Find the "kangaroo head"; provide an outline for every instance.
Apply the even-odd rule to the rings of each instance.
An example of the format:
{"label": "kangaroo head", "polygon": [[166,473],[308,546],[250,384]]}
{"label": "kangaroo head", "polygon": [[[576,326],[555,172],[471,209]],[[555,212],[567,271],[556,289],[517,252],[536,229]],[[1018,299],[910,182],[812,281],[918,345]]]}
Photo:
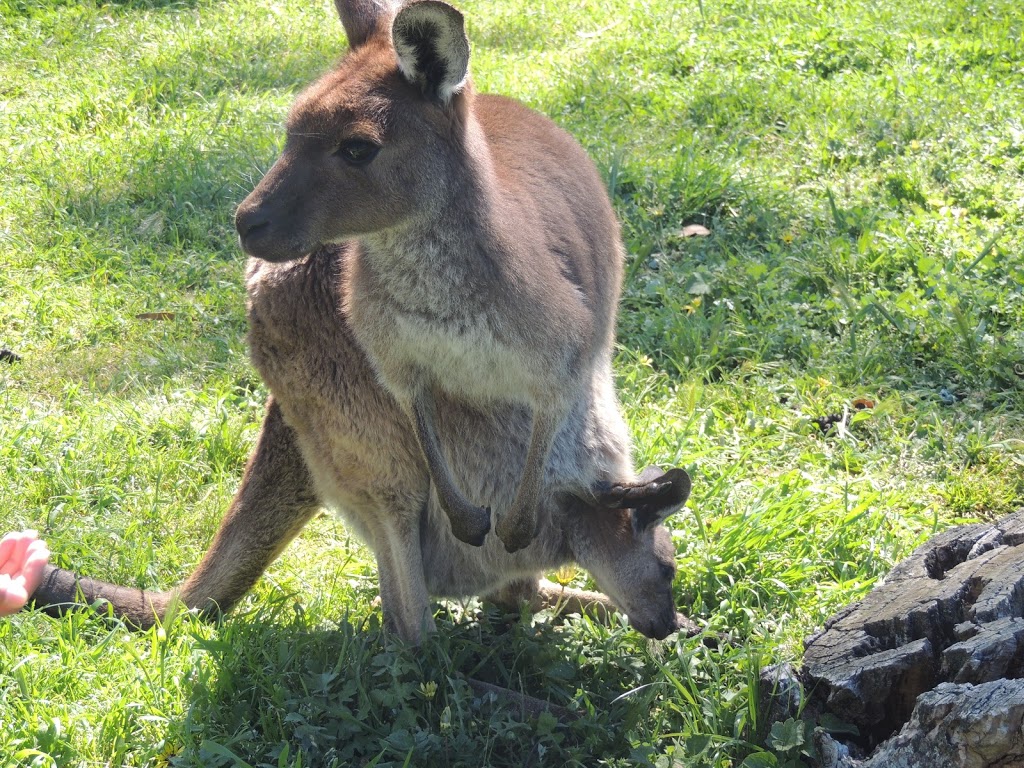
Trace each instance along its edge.
{"label": "kangaroo head", "polygon": [[663,524],[665,519],[684,505],[690,493],[690,479],[683,470],[673,470],[675,495],[670,504],[656,508],[619,509],[581,508],[575,521],[572,544],[577,562],[589,571],[600,589],[628,616],[631,626],[646,636],[661,640],[679,627],[679,618],[675,605],[672,587],[676,571],[675,550],[669,531]]}
{"label": "kangaroo head", "polygon": [[304,256],[321,245],[380,232],[440,210],[459,187],[468,152],[465,139],[472,94],[468,78],[469,48],[461,13],[439,0],[416,0],[394,13],[382,0],[336,0],[351,49],[336,67],[299,96],[289,113],[285,146],[279,158],[236,212],[236,225],[242,247],[250,255],[271,261],[286,261]]}

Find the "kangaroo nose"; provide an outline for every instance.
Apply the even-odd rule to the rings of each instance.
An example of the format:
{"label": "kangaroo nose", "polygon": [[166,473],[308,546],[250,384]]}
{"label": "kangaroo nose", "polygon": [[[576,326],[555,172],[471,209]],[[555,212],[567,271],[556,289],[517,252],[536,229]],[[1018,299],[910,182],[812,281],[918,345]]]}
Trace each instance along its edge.
{"label": "kangaroo nose", "polygon": [[267,226],[269,222],[267,218],[259,213],[257,209],[241,205],[236,212],[235,221],[236,229],[243,243],[247,237],[253,234],[258,230]]}

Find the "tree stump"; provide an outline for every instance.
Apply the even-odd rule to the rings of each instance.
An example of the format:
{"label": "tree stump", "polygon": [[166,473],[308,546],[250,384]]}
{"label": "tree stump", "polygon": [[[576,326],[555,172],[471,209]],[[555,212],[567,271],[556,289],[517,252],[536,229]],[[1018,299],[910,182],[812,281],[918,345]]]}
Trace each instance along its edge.
{"label": "tree stump", "polygon": [[853,760],[843,748],[831,765],[869,768],[927,766],[975,768],[1024,766],[1024,679],[1024,633],[1024,514],[1024,509],[995,523],[963,526],[938,534],[898,565],[880,586],[827,622],[823,630],[806,640],[803,667],[798,676],[806,698],[805,716],[818,717],[827,713],[858,728],[859,737],[848,737],[853,753],[868,755],[866,762]]}

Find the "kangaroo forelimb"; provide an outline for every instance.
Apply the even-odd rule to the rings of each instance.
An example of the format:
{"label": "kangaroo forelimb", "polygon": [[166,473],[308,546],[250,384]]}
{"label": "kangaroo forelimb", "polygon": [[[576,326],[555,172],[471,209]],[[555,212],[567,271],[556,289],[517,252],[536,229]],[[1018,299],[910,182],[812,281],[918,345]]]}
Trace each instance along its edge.
{"label": "kangaroo forelimb", "polygon": [[537,509],[549,454],[563,416],[561,410],[543,409],[534,409],[531,437],[523,473],[515,499],[511,507],[496,523],[495,532],[504,545],[507,552],[513,553],[528,546],[536,536],[537,524]]}
{"label": "kangaroo forelimb", "polygon": [[412,402],[413,418],[417,438],[424,455],[429,474],[437,492],[441,507],[445,510],[451,525],[453,535],[458,539],[473,546],[482,546],[491,526],[490,509],[475,505],[468,501],[456,485],[441,449],[438,434],[435,399],[427,387],[423,387],[415,395]]}

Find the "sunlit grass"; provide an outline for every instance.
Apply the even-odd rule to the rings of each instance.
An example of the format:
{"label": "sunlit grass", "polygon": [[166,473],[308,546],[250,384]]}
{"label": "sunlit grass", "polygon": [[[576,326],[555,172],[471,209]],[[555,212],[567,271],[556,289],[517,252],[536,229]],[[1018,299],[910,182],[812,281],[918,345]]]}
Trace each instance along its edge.
{"label": "sunlit grass", "polygon": [[[71,766],[588,765],[736,765],[764,744],[755,680],[762,665],[799,658],[803,636],[870,586],[932,531],[966,519],[990,519],[1018,508],[1024,498],[1024,122],[1024,14],[1013,0],[970,6],[952,0],[810,3],[805,0],[554,4],[479,0],[461,4],[468,17],[477,87],[512,95],[547,113],[579,137],[609,181],[630,255],[620,318],[617,376],[640,464],[685,465],[695,479],[692,501],[671,523],[678,551],[680,605],[707,630],[704,638],[649,643],[619,622],[607,628],[583,619],[513,621],[475,602],[439,604],[440,634],[415,652],[382,641],[372,556],[331,517],[315,520],[232,615],[215,627],[181,615],[166,627],[136,636],[98,617],[21,615],[0,626],[0,764]],[[231,224],[233,209],[275,158],[289,101],[345,49],[328,0],[125,0],[121,2],[0,0],[0,342],[23,359],[0,367],[0,529],[33,526],[44,532],[59,564],[130,585],[165,588],[181,580],[198,560],[230,499],[258,427],[266,390],[246,360],[242,263]],[[530,721],[469,691],[466,675],[513,687],[578,712],[573,723]],[[687,224],[702,224],[710,236],[684,237]],[[831,415],[843,420],[826,435],[817,424]]]}

